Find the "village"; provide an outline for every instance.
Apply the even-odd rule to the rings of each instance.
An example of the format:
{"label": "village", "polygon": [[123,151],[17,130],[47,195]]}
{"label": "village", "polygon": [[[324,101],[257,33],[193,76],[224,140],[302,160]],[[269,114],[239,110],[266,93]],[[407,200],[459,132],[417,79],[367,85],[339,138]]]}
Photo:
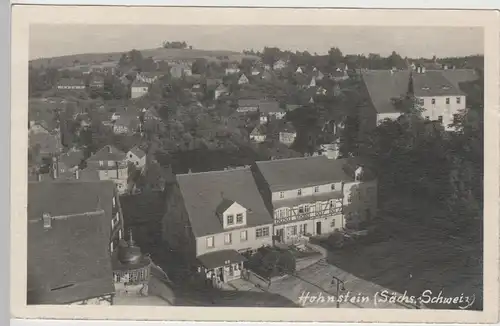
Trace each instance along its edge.
{"label": "village", "polygon": [[[474,309],[481,309],[481,280],[482,167],[483,57],[407,58],[393,52],[388,56],[344,55],[337,47],[322,55],[268,48],[255,52],[186,55],[194,50],[184,42],[167,42],[151,56],[137,49],[97,59],[66,57],[30,61],[29,91],[28,206],[28,304],[67,304],[307,307],[299,298],[305,293],[373,295],[385,291],[397,294],[445,290],[448,296],[478,290]],[[387,302],[376,307],[412,309],[441,308],[442,304]],[[372,302],[326,302],[331,307],[374,308]],[[182,46],[184,55],[166,56],[172,46]],[[454,148],[469,148],[467,154],[457,154]]]}

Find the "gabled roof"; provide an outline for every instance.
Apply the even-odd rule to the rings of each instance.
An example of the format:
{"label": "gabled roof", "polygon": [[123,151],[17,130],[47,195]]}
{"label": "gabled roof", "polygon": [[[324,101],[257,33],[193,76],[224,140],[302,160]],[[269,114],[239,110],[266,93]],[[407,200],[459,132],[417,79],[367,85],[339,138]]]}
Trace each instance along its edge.
{"label": "gabled roof", "polygon": [[216,210],[216,214],[217,214],[221,215],[226,212],[227,209],[231,207],[234,203],[236,203],[235,201],[225,198],[223,198],[220,203],[217,207]]}
{"label": "gabled roof", "polygon": [[[114,193],[114,184],[110,181],[89,182],[75,181],[66,181],[62,182],[36,182],[28,184],[28,250],[27,259],[28,269],[27,282],[28,289],[27,298],[28,304],[65,304],[113,293],[114,289],[110,257],[108,253],[112,210],[112,197]],[[51,229],[44,229],[42,217],[45,212],[56,218],[51,220]]]}
{"label": "gabled roof", "polygon": [[247,226],[251,227],[261,225],[272,224],[272,217],[265,207],[264,202],[258,190],[250,168],[239,168],[230,170],[177,175],[177,180],[193,233],[197,237],[220,233],[224,232],[222,224],[217,214],[217,209],[226,195],[231,201],[236,202],[247,209]]}
{"label": "gabled roof", "polygon": [[139,146],[135,146],[131,148],[129,152],[130,152],[140,158],[141,158],[147,155],[146,154]]}
{"label": "gabled roof", "polygon": [[447,70],[442,70],[441,72],[445,78],[453,84],[456,88],[460,88],[460,84],[466,82],[474,81],[480,78],[477,72],[473,69],[449,69]]}
{"label": "gabled roof", "polygon": [[264,113],[264,114],[268,113],[283,112],[285,111],[282,109],[277,101],[261,101],[259,105],[259,109],[260,113]]}
{"label": "gabled roof", "polygon": [[306,157],[256,162],[256,166],[263,176],[272,191],[283,191],[318,185],[322,185],[335,182],[346,181],[350,181],[354,177],[347,175],[343,168],[346,161],[343,159],[335,160],[331,160],[323,156],[318,156],[314,157]]}
{"label": "gabled roof", "polygon": [[89,161],[121,161],[125,159],[127,154],[122,151],[111,145],[106,145],[86,160]]}
{"label": "gabled roof", "polygon": [[463,95],[464,93],[457,87],[447,79],[443,75],[442,71],[427,71],[424,73],[413,73],[413,91],[415,96],[446,96]]}
{"label": "gabled roof", "polygon": [[288,133],[295,133],[297,132],[293,124],[289,123],[285,123],[279,127],[279,132]]}
{"label": "gabled roof", "polygon": [[258,124],[253,130],[252,129],[251,135],[265,135],[266,133],[266,127],[263,125]]}
{"label": "gabled roof", "polygon": [[149,84],[141,81],[137,79],[135,79],[132,83],[131,87],[149,87]]}
{"label": "gabled roof", "polygon": [[362,77],[372,103],[375,109],[379,113],[395,113],[399,112],[391,101],[392,98],[399,97],[407,93],[410,79],[410,71],[396,71],[392,72],[388,70],[368,70],[362,72]]}

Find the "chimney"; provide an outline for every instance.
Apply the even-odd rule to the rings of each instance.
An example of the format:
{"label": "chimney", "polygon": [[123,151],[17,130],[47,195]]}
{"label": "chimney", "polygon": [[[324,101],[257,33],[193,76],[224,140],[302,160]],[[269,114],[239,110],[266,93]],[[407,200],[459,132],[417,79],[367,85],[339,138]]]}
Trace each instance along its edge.
{"label": "chimney", "polygon": [[75,176],[76,180],[79,180],[80,178],[80,170],[78,167],[75,172]]}
{"label": "chimney", "polygon": [[427,68],[423,67],[421,69],[421,73],[425,73],[426,69]]}
{"label": "chimney", "polygon": [[417,73],[421,73],[421,69],[422,70],[421,66],[418,66],[417,69]]}
{"label": "chimney", "polygon": [[42,220],[43,218],[43,225],[44,229],[51,229],[52,226],[51,223],[52,218],[51,218],[50,214],[46,213],[43,213]]}
{"label": "chimney", "polygon": [[355,181],[361,181],[361,179],[363,172],[363,168],[362,166],[358,166],[355,171]]}

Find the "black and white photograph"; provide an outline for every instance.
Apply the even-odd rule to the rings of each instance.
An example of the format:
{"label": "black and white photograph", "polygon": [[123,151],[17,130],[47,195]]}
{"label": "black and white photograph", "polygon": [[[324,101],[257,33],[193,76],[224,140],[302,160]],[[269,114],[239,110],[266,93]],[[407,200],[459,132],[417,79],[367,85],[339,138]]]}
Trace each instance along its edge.
{"label": "black and white photograph", "polygon": [[26,164],[18,161],[16,168],[27,176],[25,215],[26,271],[26,307],[50,305],[154,307],[181,307],[308,308],[446,311],[485,311],[485,233],[492,232],[485,225],[485,122],[490,115],[485,95],[487,80],[486,27],[463,22],[463,26],[351,25],[257,24],[151,24],[145,16],[142,24],[38,23],[29,25],[26,100],[24,131]]}

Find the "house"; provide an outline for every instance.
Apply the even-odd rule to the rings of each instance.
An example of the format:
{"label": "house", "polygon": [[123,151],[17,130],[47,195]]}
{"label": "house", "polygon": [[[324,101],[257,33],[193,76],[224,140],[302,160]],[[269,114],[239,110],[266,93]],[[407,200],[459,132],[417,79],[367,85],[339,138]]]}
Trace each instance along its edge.
{"label": "house", "polygon": [[150,108],[142,110],[142,113],[144,125],[144,130],[148,131],[161,132],[165,130],[166,126],[159,114],[158,112],[154,107],[150,107]]}
{"label": "house", "polygon": [[252,131],[250,134],[250,140],[251,140],[257,143],[261,143],[265,141],[267,136],[266,133],[266,129],[264,125],[257,125]]}
{"label": "house", "polygon": [[302,68],[300,66],[298,67],[297,68],[295,72],[296,73],[302,74],[303,72]]}
{"label": "house", "polygon": [[126,160],[131,163],[139,169],[141,169],[141,170],[145,167],[146,163],[146,152],[144,152],[139,146],[135,146],[129,150],[126,155]]}
{"label": "house", "polygon": [[299,108],[302,107],[301,105],[297,104],[286,104],[285,108],[286,112],[290,112],[294,111]]}
{"label": "house", "polygon": [[132,99],[139,98],[147,94],[149,90],[149,84],[148,84],[137,79],[131,84],[131,97]]}
{"label": "house", "polygon": [[239,67],[236,65],[229,65],[225,70],[225,75],[231,75],[239,73],[240,71]]}
{"label": "house", "polygon": [[314,70],[314,76],[316,79],[316,80],[320,81],[324,79],[324,75],[320,70],[316,70],[315,72]]}
{"label": "house", "polygon": [[[256,182],[263,197],[274,217],[274,239],[279,242],[288,243],[296,243],[305,237],[328,234],[334,231],[343,229],[346,225],[346,215],[351,223],[356,223],[366,218],[370,218],[376,214],[376,179],[365,179],[356,178],[351,168],[352,164],[348,159],[331,160],[324,156],[314,156],[310,157],[286,159],[256,162],[252,167]],[[358,192],[363,194],[357,197]]]}
{"label": "house", "polygon": [[106,145],[86,160],[87,166],[86,170],[92,170],[96,171],[100,180],[111,180],[115,183],[119,193],[122,194],[128,190],[128,163],[126,153],[111,145]]}
{"label": "house", "polygon": [[112,183],[108,181],[53,181],[51,182],[32,182],[28,183],[27,234],[27,304],[102,305],[112,305],[115,291],[111,263],[111,255],[123,234],[123,218],[118,196]]}
{"label": "house", "polygon": [[249,79],[247,78],[245,74],[242,74],[239,78],[237,83],[239,84],[237,85],[247,84],[249,83]]}
{"label": "house", "polygon": [[186,66],[187,65],[179,64],[174,64],[170,69],[170,74],[172,78],[178,79],[183,77],[184,76],[190,75],[189,71],[186,71],[191,69]]}
{"label": "house", "polygon": [[287,64],[284,60],[280,59],[276,61],[273,65],[273,70],[280,70],[284,69],[287,65]]}
{"label": "house", "polygon": [[258,111],[261,100],[255,99],[240,99],[241,100],[238,100],[236,112],[240,113],[256,112]]}
{"label": "house", "polygon": [[447,130],[454,128],[449,125],[460,119],[460,116],[466,107],[466,94],[457,87],[446,78],[441,71],[426,71],[424,67],[416,70],[418,71],[412,74],[412,93],[418,104],[423,108],[422,116],[427,120],[436,121]]}
{"label": "house", "polygon": [[171,249],[177,251],[190,261],[207,280],[211,280],[215,285],[240,278],[244,265],[245,257],[241,254],[249,252],[254,252],[261,247],[272,245],[272,218],[266,207],[257,187],[250,168],[246,167],[227,170],[177,175],[175,184],[171,185],[167,195],[166,211],[162,223],[162,230],[163,240],[167,241]]}
{"label": "house", "polygon": [[29,143],[29,147],[35,151],[42,156],[50,156],[59,154],[63,148],[61,141],[60,129],[56,126],[54,129],[50,129],[49,125],[43,121],[30,121],[30,126],[28,135]]}
{"label": "house", "polygon": [[280,104],[276,101],[261,101],[258,108],[260,115],[260,122],[262,123],[266,123],[268,122],[270,118],[278,119],[282,119],[286,116],[286,111],[280,107]]}
{"label": "house", "polygon": [[82,79],[72,78],[64,78],[60,79],[57,85],[57,89],[60,90],[85,90],[86,87],[84,82]]}
{"label": "house", "polygon": [[227,95],[229,92],[229,90],[225,85],[221,84],[215,89],[214,94],[214,99],[217,99],[224,95]]}
{"label": "house", "polygon": [[319,155],[323,155],[330,159],[338,159],[340,155],[340,145],[338,141],[334,141],[334,142],[326,144],[321,144],[318,151],[314,154]]}
{"label": "house", "polygon": [[58,156],[54,156],[53,159],[52,173],[54,179],[77,179],[80,166],[84,160],[84,151],[75,149],[70,149],[69,151]]}
{"label": "house", "polygon": [[396,120],[401,114],[392,101],[393,98],[398,98],[403,95],[408,93],[410,77],[410,71],[374,70],[366,70],[361,73],[365,88],[369,97],[369,102],[362,104],[359,111],[359,115],[360,127],[359,125],[360,138],[363,139],[367,133],[377,126],[386,119]]}
{"label": "house", "polygon": [[316,95],[323,95],[323,96],[327,94],[327,90],[323,87],[322,88],[321,86],[317,88],[316,91]]}
{"label": "house", "polygon": [[294,127],[291,123],[287,123],[283,125],[283,126],[279,131],[279,141],[284,144],[288,146],[292,145],[297,137],[297,133],[295,128]]}
{"label": "house", "polygon": [[138,74],[137,72],[136,79],[139,81],[148,84],[152,84],[164,75],[160,72],[139,72]]}
{"label": "house", "polygon": [[414,97],[423,110],[422,117],[427,120],[437,122],[447,130],[451,130],[450,124],[457,119],[466,106],[466,94],[458,88],[462,81],[473,80],[472,73],[453,73],[453,70],[434,70],[428,71],[424,68],[418,67],[416,71],[381,70],[361,72],[365,86],[371,101],[360,110],[361,123],[360,128],[361,133],[365,133],[374,128],[385,119],[397,119],[402,113],[397,107],[395,99],[408,95]]}
{"label": "house", "polygon": [[335,69],[330,75],[330,78],[333,80],[338,82],[343,81],[349,79],[348,71],[348,67],[347,64],[338,64]]}
{"label": "house", "polygon": [[92,77],[89,83],[89,87],[92,89],[100,89],[104,88],[104,86],[105,82],[103,77],[101,76],[92,76]]}
{"label": "house", "polygon": [[128,110],[118,113],[114,112],[111,118],[113,132],[116,134],[132,134],[138,131],[141,123],[139,117],[139,113],[132,110]]}

